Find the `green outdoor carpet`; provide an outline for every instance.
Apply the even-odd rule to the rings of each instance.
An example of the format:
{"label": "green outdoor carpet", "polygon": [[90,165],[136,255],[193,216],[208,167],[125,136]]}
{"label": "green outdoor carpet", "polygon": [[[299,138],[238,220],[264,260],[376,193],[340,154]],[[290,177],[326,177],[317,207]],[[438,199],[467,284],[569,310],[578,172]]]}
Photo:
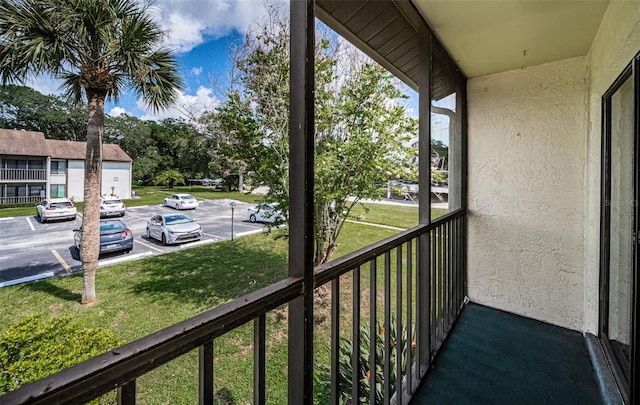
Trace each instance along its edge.
{"label": "green outdoor carpet", "polygon": [[553,404],[603,404],[596,378],[583,337],[580,333],[475,304],[469,304],[463,310],[457,322],[413,400],[412,404],[446,405],[485,404],[542,404],[546,405]]}

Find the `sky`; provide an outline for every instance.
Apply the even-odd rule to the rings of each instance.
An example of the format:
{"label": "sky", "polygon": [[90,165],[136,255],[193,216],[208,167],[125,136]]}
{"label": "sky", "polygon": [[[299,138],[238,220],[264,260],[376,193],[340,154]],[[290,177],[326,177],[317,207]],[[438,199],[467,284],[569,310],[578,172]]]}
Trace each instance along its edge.
{"label": "sky", "polygon": [[[124,94],[117,102],[108,101],[105,106],[105,113],[111,116],[126,114],[146,120],[160,120],[166,118],[181,118],[190,119],[189,114],[196,116],[205,111],[209,111],[217,106],[232,66],[229,56],[229,48],[231,44],[241,41],[249,26],[267,14],[265,1],[269,4],[288,4],[289,0],[155,0],[150,12],[166,33],[165,46],[175,52],[185,84],[184,88],[179,97],[176,107],[157,112],[147,110],[142,101],[130,92]],[[58,83],[50,77],[38,77],[25,84],[44,94],[59,94]],[[413,111],[413,115],[417,117],[417,95],[407,87],[408,92],[413,95],[409,104]]]}
{"label": "sky", "polygon": [[[112,116],[117,116],[124,113],[144,119],[185,118],[184,111],[199,112],[212,109],[217,105],[220,94],[220,84],[226,80],[231,64],[229,57],[229,45],[235,41],[241,40],[249,25],[266,14],[265,4],[263,0],[156,0],[150,11],[156,20],[166,32],[165,46],[175,51],[185,83],[185,87],[178,100],[177,107],[154,113],[145,109],[144,104],[130,93],[125,93],[118,102],[107,102],[104,112]],[[36,77],[25,84],[44,94],[59,94],[58,83],[50,77]]]}

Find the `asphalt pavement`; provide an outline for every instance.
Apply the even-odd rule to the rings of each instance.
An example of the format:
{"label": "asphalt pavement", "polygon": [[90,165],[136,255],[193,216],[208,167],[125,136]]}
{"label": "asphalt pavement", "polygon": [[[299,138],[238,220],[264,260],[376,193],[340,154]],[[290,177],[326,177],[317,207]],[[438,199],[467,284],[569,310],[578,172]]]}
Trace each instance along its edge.
{"label": "asphalt pavement", "polygon": [[[74,245],[73,231],[82,225],[82,216],[80,212],[75,221],[59,221],[42,223],[33,216],[25,216],[0,219],[0,287],[79,272],[81,267],[78,251]],[[146,237],[146,223],[153,215],[175,211],[174,209],[158,205],[127,208],[127,213],[122,219],[132,231],[134,235],[134,248],[129,254],[117,253],[101,256],[98,266],[104,266],[120,262],[140,259],[140,258],[174,251],[230,239],[232,230],[232,213],[231,202],[236,203],[233,212],[233,236],[238,237],[265,230],[263,224],[248,222],[247,209],[255,204],[227,199],[218,200],[201,200],[198,209],[181,211],[193,218],[203,227],[203,240],[182,244],[165,246],[160,242]]]}

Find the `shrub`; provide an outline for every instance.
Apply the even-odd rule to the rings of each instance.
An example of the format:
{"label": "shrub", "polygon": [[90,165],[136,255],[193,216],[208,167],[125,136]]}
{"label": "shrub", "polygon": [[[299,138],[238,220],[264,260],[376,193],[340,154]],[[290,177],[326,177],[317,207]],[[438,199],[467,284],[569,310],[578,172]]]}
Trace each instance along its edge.
{"label": "shrub", "polygon": [[47,320],[41,315],[27,317],[10,327],[0,335],[0,394],[16,389],[25,384],[47,376],[105,352],[122,344],[111,331],[100,328],[85,328],[80,326],[69,316],[63,316]]}
{"label": "shrub", "polygon": [[[354,343],[352,338],[342,338],[339,346],[338,363],[338,386],[341,404],[352,404],[351,390],[352,386],[352,361],[354,350]],[[370,325],[367,321],[360,326],[359,333],[360,354],[359,369],[356,374],[359,379],[359,397],[360,403],[369,403],[371,385],[370,348]],[[406,353],[410,346],[413,356],[415,346],[413,328],[411,334],[411,342],[406,341],[407,329],[403,325],[399,343],[395,318],[393,315],[390,320],[390,345],[389,349],[390,357],[390,379],[391,393],[395,391],[398,378],[396,374],[396,350],[397,344],[401,344],[402,361],[402,369],[406,370]],[[377,332],[375,346],[376,353],[374,369],[376,397],[376,404],[382,404],[384,392],[384,354],[385,350],[384,339],[384,328],[381,322],[377,322],[376,327]],[[325,365],[324,370],[324,376],[320,378],[324,384],[330,384],[330,369]],[[324,392],[328,392],[330,387],[325,387]]]}

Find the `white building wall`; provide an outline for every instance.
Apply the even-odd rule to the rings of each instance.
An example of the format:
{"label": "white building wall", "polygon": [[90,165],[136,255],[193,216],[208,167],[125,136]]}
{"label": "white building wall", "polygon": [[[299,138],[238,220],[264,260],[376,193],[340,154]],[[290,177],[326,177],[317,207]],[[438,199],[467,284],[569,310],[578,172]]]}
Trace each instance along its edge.
{"label": "white building wall", "polygon": [[103,162],[102,166],[103,170],[102,179],[102,189],[101,194],[111,195],[112,193],[117,196],[127,199],[131,198],[131,164],[128,162]]}
{"label": "white building wall", "polygon": [[83,201],[84,193],[84,160],[69,160],[67,163],[67,197],[75,201]]}
{"label": "white building wall", "polygon": [[640,1],[611,1],[591,47],[588,57],[589,71],[588,98],[589,104],[587,150],[585,180],[586,185],[584,198],[586,219],[585,224],[584,258],[585,266],[584,322],[583,329],[588,332],[596,334],[598,326],[599,263],[600,213],[601,141],[601,97],[631,60],[640,50]]}
{"label": "white building wall", "polygon": [[468,205],[469,209],[468,254],[468,292],[472,301],[573,329],[583,329],[584,233],[585,158],[587,137],[587,58],[580,57],[468,80]]}
{"label": "white building wall", "polygon": [[[112,195],[112,186],[114,194],[122,198],[127,199],[131,198],[131,162],[103,162],[102,182],[101,195]],[[76,201],[82,201],[84,197],[84,161],[74,160],[68,162],[68,178],[67,197],[72,198]]]}

